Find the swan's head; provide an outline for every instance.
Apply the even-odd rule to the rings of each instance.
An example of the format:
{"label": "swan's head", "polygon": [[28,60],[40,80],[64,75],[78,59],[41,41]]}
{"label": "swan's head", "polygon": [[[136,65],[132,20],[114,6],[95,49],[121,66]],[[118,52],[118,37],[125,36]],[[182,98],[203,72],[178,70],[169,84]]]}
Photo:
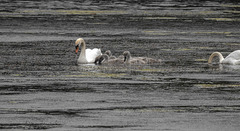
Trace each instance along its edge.
{"label": "swan's head", "polygon": [[125,61],[130,59],[131,55],[129,51],[124,51],[123,53],[124,59],[124,63]]}
{"label": "swan's head", "polygon": [[82,38],[78,38],[75,42],[75,48],[76,48],[75,52],[78,53],[79,48],[81,45],[82,44],[85,42]]}

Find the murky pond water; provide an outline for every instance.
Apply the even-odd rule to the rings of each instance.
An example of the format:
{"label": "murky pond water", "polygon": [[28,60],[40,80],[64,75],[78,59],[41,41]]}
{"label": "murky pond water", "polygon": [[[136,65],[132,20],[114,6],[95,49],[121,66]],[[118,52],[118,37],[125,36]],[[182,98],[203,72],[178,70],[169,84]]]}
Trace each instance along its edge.
{"label": "murky pond water", "polygon": [[[229,2],[191,1],[177,1],[171,0],[159,2],[153,1],[148,2],[128,1],[103,2],[95,1],[43,1],[1,1],[0,7],[0,55],[0,81],[0,129],[9,130],[125,130],[216,130],[238,131],[240,127],[239,123],[240,119],[240,66],[221,65],[217,64],[208,65],[207,60],[210,54],[215,51],[219,51],[225,56],[240,47],[240,8],[239,3]],[[75,53],[74,41],[80,37],[84,38],[88,48],[101,48],[102,52],[110,49],[115,56],[121,55],[123,51],[129,50],[133,56],[146,56],[163,60],[162,64],[146,65],[119,66],[101,65],[77,65],[76,61],[78,57]]]}

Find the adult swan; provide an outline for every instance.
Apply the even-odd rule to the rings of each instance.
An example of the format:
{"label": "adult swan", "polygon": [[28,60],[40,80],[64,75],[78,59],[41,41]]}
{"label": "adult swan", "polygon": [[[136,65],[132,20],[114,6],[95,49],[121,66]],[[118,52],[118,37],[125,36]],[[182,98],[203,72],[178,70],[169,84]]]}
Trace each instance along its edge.
{"label": "adult swan", "polygon": [[81,64],[94,63],[95,62],[95,58],[102,54],[100,49],[95,48],[93,49],[86,49],[86,45],[85,41],[81,38],[78,38],[75,43],[76,48],[75,52],[78,53],[79,47],[81,47],[81,50],[80,55],[77,61],[79,63],[77,64]]}
{"label": "adult swan", "polygon": [[209,58],[208,62],[209,64],[212,63],[212,59],[216,56],[218,56],[219,60],[219,63],[226,64],[236,65],[240,65],[240,50],[237,50],[231,53],[224,59],[223,55],[219,52],[213,52]]}

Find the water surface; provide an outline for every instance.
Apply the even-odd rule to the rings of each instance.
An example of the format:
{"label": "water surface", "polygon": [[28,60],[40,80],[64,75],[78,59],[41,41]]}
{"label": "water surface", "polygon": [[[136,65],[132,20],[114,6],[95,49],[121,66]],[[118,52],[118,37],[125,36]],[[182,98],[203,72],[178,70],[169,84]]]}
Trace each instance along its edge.
{"label": "water surface", "polygon": [[[87,1],[80,2],[74,1],[1,1],[0,20],[0,47],[1,52],[0,63],[1,80],[0,89],[0,129],[9,130],[124,130],[192,130],[196,131],[209,130],[221,130],[238,131],[240,127],[239,123],[240,119],[239,91],[240,87],[240,66],[221,65],[217,64],[208,65],[207,60],[210,54],[215,51],[219,51],[225,56],[239,48],[240,42],[239,22],[240,20],[239,13],[240,8],[239,3],[199,1],[191,2],[170,0],[159,2],[141,2],[121,1],[109,2]],[[164,60],[161,64],[150,65],[114,66],[87,64],[89,65],[77,65],[76,61],[78,57],[75,53],[74,41],[80,37],[84,38],[88,48],[101,48],[102,52],[110,49],[114,55],[119,56],[123,51],[128,50],[135,56],[146,56]]]}

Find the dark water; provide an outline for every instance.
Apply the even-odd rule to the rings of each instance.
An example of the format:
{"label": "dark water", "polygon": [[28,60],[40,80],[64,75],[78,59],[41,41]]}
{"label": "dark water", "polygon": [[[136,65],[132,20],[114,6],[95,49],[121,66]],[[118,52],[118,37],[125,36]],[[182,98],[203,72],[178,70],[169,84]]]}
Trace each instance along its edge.
{"label": "dark water", "polygon": [[[9,130],[124,130],[188,130],[201,131],[205,130],[226,131],[238,131],[240,127],[240,66],[218,65],[208,65],[207,60],[210,54],[215,51],[219,51],[225,56],[240,47],[240,8],[239,3],[226,1],[221,2],[215,1],[180,1],[168,0],[159,2],[153,1],[146,2],[138,1],[80,1],[10,1],[2,0],[0,6],[0,70],[1,74],[0,95],[0,129]],[[77,57],[74,51],[74,41],[80,37],[84,38],[88,48],[101,48],[102,52],[110,49],[115,56],[121,55],[123,51],[128,50],[135,56],[145,56],[162,59],[164,63],[155,65],[116,66],[76,65]]]}

